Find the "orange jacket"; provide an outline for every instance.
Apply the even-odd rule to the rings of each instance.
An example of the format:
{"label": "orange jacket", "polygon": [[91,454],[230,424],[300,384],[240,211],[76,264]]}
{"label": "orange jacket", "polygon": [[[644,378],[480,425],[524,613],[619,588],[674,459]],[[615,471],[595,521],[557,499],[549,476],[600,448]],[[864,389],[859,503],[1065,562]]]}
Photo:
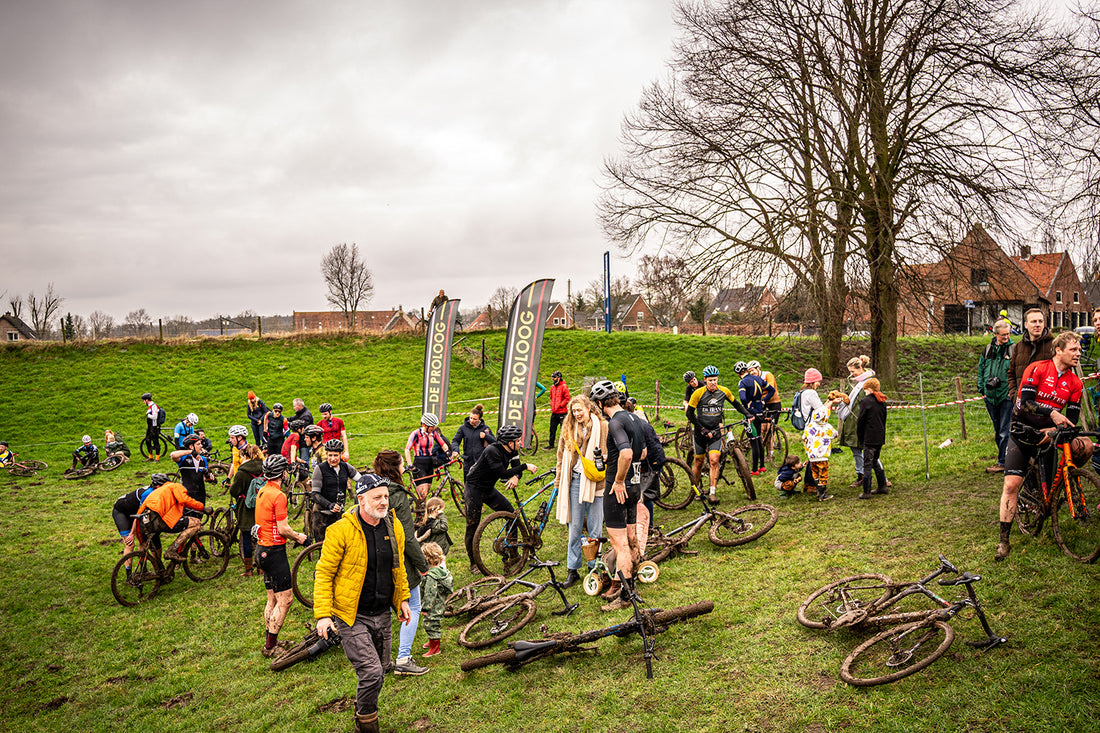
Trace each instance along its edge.
{"label": "orange jacket", "polygon": [[167,526],[172,529],[182,516],[184,506],[200,511],[204,509],[204,505],[188,495],[183,485],[179,483],[169,482],[157,488],[147,496],[139,509],[139,514],[147,509],[151,509],[159,515]]}

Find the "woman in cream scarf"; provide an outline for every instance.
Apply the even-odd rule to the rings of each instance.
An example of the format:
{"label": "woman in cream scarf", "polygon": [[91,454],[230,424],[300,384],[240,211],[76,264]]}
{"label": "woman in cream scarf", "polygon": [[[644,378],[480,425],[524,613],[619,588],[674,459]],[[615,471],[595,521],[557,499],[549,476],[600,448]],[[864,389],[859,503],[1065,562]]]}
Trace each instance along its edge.
{"label": "woman in cream scarf", "polygon": [[571,398],[557,448],[557,465],[555,485],[559,492],[557,504],[557,520],[568,525],[567,578],[563,584],[566,588],[580,581],[582,528],[587,527],[587,536],[595,538],[601,535],[605,481],[594,481],[585,476],[580,455],[592,461],[597,447],[604,456],[607,449],[607,427],[603,417],[586,396],[581,395]]}

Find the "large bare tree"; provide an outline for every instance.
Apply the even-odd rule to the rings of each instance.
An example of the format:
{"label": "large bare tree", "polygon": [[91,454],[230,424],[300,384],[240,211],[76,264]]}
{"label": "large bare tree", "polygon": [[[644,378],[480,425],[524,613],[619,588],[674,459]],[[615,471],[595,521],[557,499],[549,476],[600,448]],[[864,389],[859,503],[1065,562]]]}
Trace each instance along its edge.
{"label": "large bare tree", "polygon": [[490,324],[493,328],[506,326],[513,305],[520,292],[513,287],[498,286],[490,297],[487,307],[490,318]]}
{"label": "large bare tree", "polygon": [[39,339],[44,339],[49,336],[54,318],[58,314],[64,299],[55,292],[53,282],[48,284],[46,292],[38,297],[33,291],[27,295],[27,305],[31,321],[31,326]]}
{"label": "large bare tree", "polygon": [[95,310],[90,314],[88,319],[91,332],[92,339],[96,340],[109,337],[114,323],[113,317],[103,311]]}
{"label": "large bare tree", "polygon": [[372,273],[361,258],[357,244],[342,243],[333,246],[321,261],[321,272],[327,288],[326,300],[331,305],[340,310],[344,317],[348,329],[354,328],[356,311],[371,300],[374,288]]}
{"label": "large bare tree", "polygon": [[128,313],[124,322],[134,336],[142,336],[148,329],[151,333],[152,319],[145,308],[141,308]]}
{"label": "large bare tree", "polygon": [[643,255],[638,262],[637,282],[641,293],[660,324],[667,327],[674,325],[675,316],[685,309],[688,298],[687,266],[682,258],[671,255]]}

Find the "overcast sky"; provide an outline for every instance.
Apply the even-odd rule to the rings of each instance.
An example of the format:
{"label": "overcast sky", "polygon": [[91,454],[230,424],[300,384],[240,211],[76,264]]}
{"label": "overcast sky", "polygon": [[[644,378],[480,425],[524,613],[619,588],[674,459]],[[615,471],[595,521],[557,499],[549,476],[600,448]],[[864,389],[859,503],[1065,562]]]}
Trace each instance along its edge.
{"label": "overcast sky", "polygon": [[[555,298],[564,298],[567,277],[576,288],[599,276],[603,251],[609,248],[594,211],[603,158],[617,153],[619,125],[646,85],[663,75],[675,34],[671,0],[529,0],[321,2],[149,2],[145,0],[11,0],[0,4],[0,246],[3,256],[1,291],[42,293],[51,280],[73,314],[104,310],[119,319],[142,306],[154,317],[182,314],[198,318],[250,309],[266,314],[328,309],[318,265],[323,253],[339,242],[359,243],[377,284],[370,308],[420,307],[442,287],[466,308],[485,303],[498,284],[519,288],[540,276],[557,278]],[[613,261],[613,275],[629,274],[624,263]]]}

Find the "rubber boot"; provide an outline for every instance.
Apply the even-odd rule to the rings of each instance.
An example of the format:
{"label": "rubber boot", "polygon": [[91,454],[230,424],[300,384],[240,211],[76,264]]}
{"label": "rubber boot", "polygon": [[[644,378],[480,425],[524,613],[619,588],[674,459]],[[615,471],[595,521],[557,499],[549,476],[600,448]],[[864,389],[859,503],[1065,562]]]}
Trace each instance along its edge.
{"label": "rubber boot", "polygon": [[437,655],[441,653],[441,639],[429,639],[428,644],[428,651],[422,656],[427,657]]}
{"label": "rubber boot", "polygon": [[563,589],[569,588],[581,581],[581,577],[578,571],[579,570],[569,569],[565,580],[560,584]]}
{"label": "rubber boot", "polygon": [[250,557],[242,559],[244,570],[240,575],[240,577],[254,577],[253,564],[253,559]]}
{"label": "rubber boot", "polygon": [[355,733],[379,733],[380,731],[377,711],[366,714],[355,714]]}
{"label": "rubber boot", "polygon": [[615,579],[611,583],[610,587],[600,596],[607,601],[611,601],[620,596],[622,584],[619,580]]}

